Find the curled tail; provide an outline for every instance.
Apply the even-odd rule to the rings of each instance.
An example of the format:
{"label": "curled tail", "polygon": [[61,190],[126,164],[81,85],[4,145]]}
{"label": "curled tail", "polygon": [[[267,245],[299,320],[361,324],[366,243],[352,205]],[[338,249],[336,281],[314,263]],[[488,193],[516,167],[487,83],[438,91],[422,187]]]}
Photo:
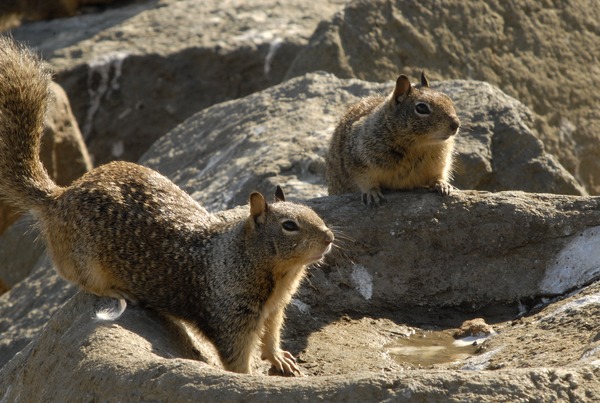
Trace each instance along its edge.
{"label": "curled tail", "polygon": [[40,146],[48,97],[50,77],[45,71],[40,60],[24,47],[5,36],[0,36],[0,197],[22,211],[43,209],[53,199],[52,195],[60,188],[50,179],[39,158]]}

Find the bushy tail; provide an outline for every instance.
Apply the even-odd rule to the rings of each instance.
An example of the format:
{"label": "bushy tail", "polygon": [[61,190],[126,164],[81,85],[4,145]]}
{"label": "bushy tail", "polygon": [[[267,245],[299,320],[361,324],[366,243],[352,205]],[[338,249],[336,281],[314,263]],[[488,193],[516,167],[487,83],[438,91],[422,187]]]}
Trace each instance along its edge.
{"label": "bushy tail", "polygon": [[59,189],[46,172],[39,158],[41,137],[44,127],[44,121],[48,96],[50,76],[45,71],[40,60],[24,47],[5,36],[0,36],[0,197],[22,211],[44,209],[52,198],[52,194]]}

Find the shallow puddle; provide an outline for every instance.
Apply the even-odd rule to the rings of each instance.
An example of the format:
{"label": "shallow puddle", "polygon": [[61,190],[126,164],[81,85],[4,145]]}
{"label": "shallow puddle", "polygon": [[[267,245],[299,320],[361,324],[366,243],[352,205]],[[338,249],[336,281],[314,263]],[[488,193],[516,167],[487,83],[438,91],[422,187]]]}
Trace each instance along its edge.
{"label": "shallow puddle", "polygon": [[475,354],[479,344],[483,341],[484,337],[468,337],[460,339],[455,339],[450,333],[443,331],[425,331],[416,333],[407,338],[400,338],[385,346],[392,358],[399,364],[411,364],[416,366],[425,367],[435,364],[454,362],[465,359]]}

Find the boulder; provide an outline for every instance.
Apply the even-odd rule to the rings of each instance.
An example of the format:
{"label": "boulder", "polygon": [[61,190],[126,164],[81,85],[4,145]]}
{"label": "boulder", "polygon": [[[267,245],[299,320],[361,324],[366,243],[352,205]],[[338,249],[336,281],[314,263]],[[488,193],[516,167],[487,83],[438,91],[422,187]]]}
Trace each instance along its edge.
{"label": "boulder", "polygon": [[66,186],[92,168],[92,164],[76,120],[71,109],[69,99],[61,86],[53,82],[50,87],[52,98],[47,114],[40,155],[41,159],[49,174],[58,185]]}
{"label": "boulder", "polygon": [[[26,280],[20,282],[13,286],[10,291],[0,296],[0,334],[0,367],[2,367],[39,335],[46,325],[49,319],[61,309],[62,305],[76,293],[76,287],[58,276],[46,254],[41,254]],[[0,395],[5,396],[7,384],[0,388]],[[10,263],[3,262],[3,266],[7,267]],[[4,401],[15,401],[13,398]],[[14,260],[18,262],[18,254]]]}
{"label": "boulder", "polygon": [[574,292],[567,296],[545,302],[535,306],[530,305],[526,315],[523,313],[516,319],[504,322],[496,326],[497,334],[489,338],[480,346],[480,354],[454,366],[466,369],[482,368],[493,370],[504,368],[551,367],[570,367],[587,365],[598,370],[600,366],[600,339],[598,315],[600,315],[600,281]]}
{"label": "boulder", "polygon": [[23,216],[10,226],[0,237],[0,277],[8,288],[13,286],[28,277],[31,272],[40,258],[44,253],[44,245],[31,216]]}
{"label": "boulder", "polygon": [[600,31],[594,21],[600,20],[600,9],[588,0],[576,0],[561,3],[532,0],[514,2],[449,0],[440,5],[435,0],[355,1],[348,2],[343,11],[320,23],[306,47],[298,54],[287,74],[288,78],[319,70],[329,71],[343,78],[354,77],[370,81],[391,80],[401,72],[416,78],[423,69],[434,79],[471,79],[484,81],[497,86],[532,109],[536,116],[535,125],[548,151],[557,156],[563,165],[593,194],[600,194],[600,150],[597,145],[600,139],[600,114],[596,108],[600,101],[597,62],[592,55],[600,54]]}
{"label": "boulder", "polygon": [[33,23],[11,31],[14,37],[39,50],[56,70],[56,80],[66,89],[95,165],[116,159],[137,161],[153,142],[198,110],[219,102],[240,97],[280,82],[297,52],[305,45],[319,20],[342,8],[343,0],[331,0],[317,3],[298,0],[280,2],[272,0],[233,1],[207,0],[164,0],[158,1],[135,2],[118,8],[108,8],[102,13],[86,14],[67,19]]}
{"label": "boulder", "polygon": [[[354,79],[342,80],[330,74],[315,73],[294,79],[241,99],[220,104],[196,113],[154,144],[140,161],[172,178],[204,205],[216,211],[245,203],[249,192],[258,189],[269,194],[276,184],[284,184],[286,193],[293,199],[301,200],[326,194],[324,175],[324,157],[330,137],[339,117],[350,104],[369,94],[387,93],[393,89],[393,83],[371,83]],[[532,117],[527,108],[495,87],[483,82],[458,81],[432,82],[433,87],[446,93],[454,100],[464,128],[457,138],[457,160],[454,184],[463,189],[479,189],[492,191],[513,190],[567,194],[586,193],[555,158],[546,153],[532,126]]]}

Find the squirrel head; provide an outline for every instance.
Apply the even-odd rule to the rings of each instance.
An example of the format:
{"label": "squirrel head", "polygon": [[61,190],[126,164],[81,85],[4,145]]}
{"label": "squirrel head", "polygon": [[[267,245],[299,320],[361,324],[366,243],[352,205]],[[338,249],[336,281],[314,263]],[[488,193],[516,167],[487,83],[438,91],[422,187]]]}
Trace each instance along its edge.
{"label": "squirrel head", "polygon": [[448,96],[438,91],[431,89],[424,72],[422,72],[420,85],[412,85],[406,75],[401,75],[397,78],[396,85],[391,97],[388,101],[389,117],[393,120],[392,124],[396,126],[400,125],[400,132],[415,134],[411,139],[415,144],[433,144],[446,141],[457,133],[460,126],[460,122],[452,101]]}
{"label": "squirrel head", "polygon": [[274,262],[279,265],[303,266],[323,260],[324,255],[330,251],[334,237],[332,232],[318,215],[310,208],[299,204],[286,202],[283,191],[278,185],[273,203],[268,203],[261,193],[255,192],[250,195],[250,215],[246,220],[245,229],[246,233],[245,239],[257,245],[264,245],[260,249],[267,248]]}

